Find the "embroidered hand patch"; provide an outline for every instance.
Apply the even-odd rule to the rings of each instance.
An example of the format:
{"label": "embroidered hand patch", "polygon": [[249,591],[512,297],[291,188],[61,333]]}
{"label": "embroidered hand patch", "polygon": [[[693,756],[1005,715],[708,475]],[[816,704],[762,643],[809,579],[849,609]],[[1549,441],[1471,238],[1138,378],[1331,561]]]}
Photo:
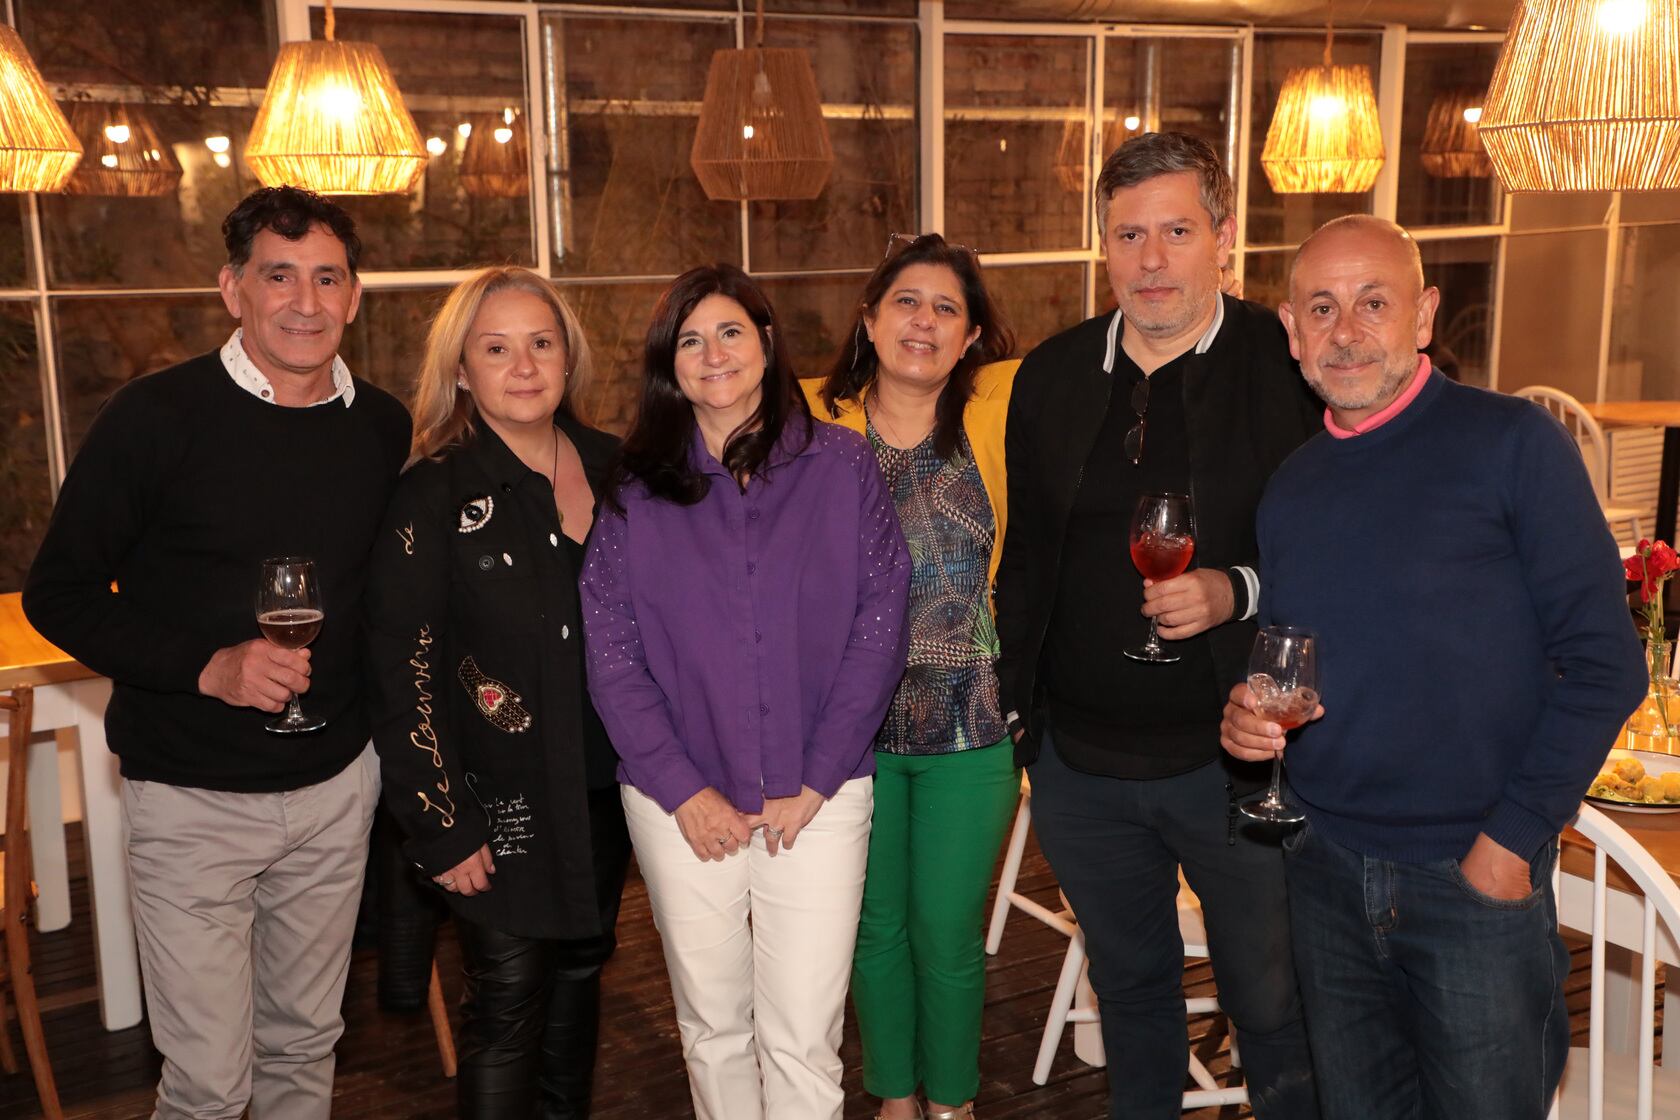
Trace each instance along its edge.
{"label": "embroidered hand patch", "polygon": [[458,677],[471,696],[482,715],[501,731],[512,733],[523,732],[531,726],[532,716],[521,704],[522,698],[505,684],[483,674],[472,657],[468,655],[458,668]]}

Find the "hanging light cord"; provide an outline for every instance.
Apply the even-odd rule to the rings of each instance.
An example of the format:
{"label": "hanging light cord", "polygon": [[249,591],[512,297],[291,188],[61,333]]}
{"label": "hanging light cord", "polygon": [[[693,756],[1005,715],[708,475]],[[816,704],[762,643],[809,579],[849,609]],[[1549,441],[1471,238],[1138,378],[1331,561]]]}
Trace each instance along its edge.
{"label": "hanging light cord", "polygon": [[[1323,65],[1326,70],[1330,69],[1332,65],[1332,49],[1334,37],[1334,0],[1327,0],[1327,15],[1326,38],[1323,56]],[[330,0],[327,1],[330,13]]]}
{"label": "hanging light cord", "polygon": [[335,22],[332,0],[324,0],[324,39],[329,42],[334,40]]}

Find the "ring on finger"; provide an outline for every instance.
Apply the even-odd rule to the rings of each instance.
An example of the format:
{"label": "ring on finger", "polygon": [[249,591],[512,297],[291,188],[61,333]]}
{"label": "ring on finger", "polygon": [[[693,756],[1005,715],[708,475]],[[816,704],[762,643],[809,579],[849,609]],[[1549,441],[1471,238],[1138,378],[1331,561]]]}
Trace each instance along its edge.
{"label": "ring on finger", "polygon": [[785,830],[782,828],[766,825],[765,829],[768,834],[779,840],[783,837]]}

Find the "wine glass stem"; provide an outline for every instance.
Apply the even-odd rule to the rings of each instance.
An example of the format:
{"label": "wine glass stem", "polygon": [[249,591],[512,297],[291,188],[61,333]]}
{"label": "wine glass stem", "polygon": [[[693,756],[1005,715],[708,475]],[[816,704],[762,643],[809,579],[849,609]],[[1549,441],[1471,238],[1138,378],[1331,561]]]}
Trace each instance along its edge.
{"label": "wine glass stem", "polygon": [[1274,758],[1270,788],[1267,798],[1269,804],[1281,804],[1280,782],[1281,778],[1281,752],[1274,755]]}
{"label": "wine glass stem", "polygon": [[302,722],[304,718],[301,708],[300,698],[296,692],[291,692],[285,716],[286,720],[293,722]]}
{"label": "wine glass stem", "polygon": [[1158,632],[1158,620],[1152,617],[1150,621],[1149,636],[1146,643],[1145,648],[1153,652],[1159,652],[1162,648]]}

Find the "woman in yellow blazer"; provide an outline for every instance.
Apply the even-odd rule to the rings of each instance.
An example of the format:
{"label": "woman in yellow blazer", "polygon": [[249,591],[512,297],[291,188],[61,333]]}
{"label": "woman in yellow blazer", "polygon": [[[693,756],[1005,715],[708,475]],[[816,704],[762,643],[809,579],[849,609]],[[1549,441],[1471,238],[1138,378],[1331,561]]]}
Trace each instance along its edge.
{"label": "woman in yellow blazer", "polygon": [[983,911],[992,870],[1019,787],[993,669],[998,649],[990,601],[1005,528],[1004,428],[1016,361],[1007,361],[1014,338],[987,292],[974,254],[930,234],[902,239],[866,282],[850,337],[825,380],[803,382],[815,416],[862,432],[875,451],[913,558],[908,615],[909,663],[876,741],[875,810],[851,988],[863,1043],[865,1088],[882,1099],[881,1118],[904,1120],[923,1116],[918,1090],[926,1091],[930,1119],[972,1117],[984,990]]}

